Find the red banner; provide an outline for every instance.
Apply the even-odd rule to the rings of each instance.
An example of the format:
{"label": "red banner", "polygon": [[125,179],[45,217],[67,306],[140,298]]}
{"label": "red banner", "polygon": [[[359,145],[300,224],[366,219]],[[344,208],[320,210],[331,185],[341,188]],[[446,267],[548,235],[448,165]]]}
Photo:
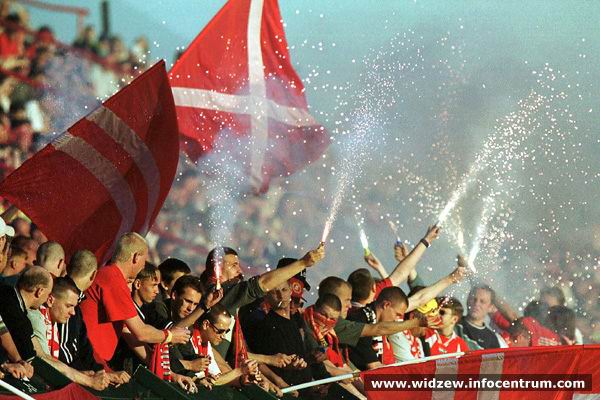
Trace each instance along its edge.
{"label": "red banner", "polygon": [[27,161],[0,184],[0,193],[31,218],[50,239],[61,243],[69,255],[82,248],[95,252],[100,262],[105,261],[110,255],[118,237],[127,232],[134,231],[144,235],[152,225],[171,187],[178,163],[179,151],[178,131],[174,104],[165,69],[164,61],[160,61],[90,114],[76,123],[63,134]]}
{"label": "red banner", "polygon": [[[48,392],[40,394],[30,395],[38,400],[100,400],[100,399],[76,384],[72,383],[61,389]],[[4,395],[0,395],[0,400],[20,400],[21,398],[17,396]]]}
{"label": "red banner", "polygon": [[[591,346],[574,346],[498,349],[473,352],[458,358],[445,358],[408,365],[388,367],[362,372],[369,400],[390,399],[430,400],[441,399],[472,400],[488,399],[493,400],[515,400],[552,399],[556,400],[600,398],[600,345]],[[587,389],[576,389],[583,386]]]}

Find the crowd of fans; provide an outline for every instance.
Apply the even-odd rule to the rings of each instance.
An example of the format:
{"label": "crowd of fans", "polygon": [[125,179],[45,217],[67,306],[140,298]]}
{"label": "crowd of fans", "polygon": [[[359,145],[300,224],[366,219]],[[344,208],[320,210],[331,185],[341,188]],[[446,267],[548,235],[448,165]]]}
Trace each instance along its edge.
{"label": "crowd of fans", "polygon": [[[60,244],[49,240],[21,213],[0,219],[1,326],[0,335],[2,372],[20,378],[33,375],[32,357],[42,357],[75,382],[98,390],[127,382],[136,366],[145,365],[158,375],[193,392],[198,384],[209,388],[215,385],[243,386],[254,382],[277,394],[290,385],[430,356],[509,346],[542,346],[579,343],[598,336],[600,276],[586,273],[582,264],[573,259],[563,264],[547,263],[547,275],[564,285],[544,288],[537,300],[529,302],[521,313],[497,295],[491,285],[473,280],[460,256],[451,274],[427,285],[418,274],[417,263],[441,232],[435,226],[411,249],[397,243],[393,250],[397,265],[390,273],[372,253],[365,257],[366,267],[350,272],[346,280],[332,275],[311,285],[305,277],[306,268],[317,267],[327,251],[322,244],[299,259],[281,258],[273,270],[256,275],[240,266],[270,264],[284,247],[287,255],[297,253],[298,233],[283,226],[285,221],[299,210],[294,195],[286,194],[250,198],[239,204],[239,217],[232,228],[232,247],[211,248],[208,232],[212,211],[195,168],[182,163],[178,178],[148,240],[130,232],[121,238],[109,265],[99,266],[93,253],[83,248],[67,260]],[[70,47],[57,43],[50,27],[30,28],[26,10],[3,0],[0,4],[0,179],[15,169],[58,132],[80,117],[82,103],[92,107],[145,67],[149,49],[146,39],[139,38],[129,50],[117,36],[98,35],[93,27],[87,26]],[[360,379],[354,377],[335,385],[319,386],[301,393],[303,397],[365,396]],[[469,278],[472,287],[465,302],[445,294],[450,286]],[[303,215],[312,215],[323,206],[317,197],[303,204]],[[305,304],[304,292],[313,286],[319,294],[313,305]],[[400,287],[405,281],[410,286],[407,294]]]}
{"label": "crowd of fans", "polygon": [[[216,247],[208,253],[202,274],[194,274],[188,264],[178,258],[167,258],[157,266],[149,261],[148,242],[137,233],[123,234],[109,263],[100,267],[93,252],[80,249],[67,261],[61,244],[48,240],[25,220],[17,217],[8,225],[0,218],[0,293],[1,297],[0,361],[3,372],[19,378],[35,373],[30,362],[36,356],[44,359],[76,383],[98,390],[126,383],[137,366],[144,365],[164,380],[175,382],[193,393],[200,384],[209,389],[216,385],[239,387],[254,383],[278,395],[288,386],[436,355],[454,355],[474,350],[510,347],[573,345],[582,341],[575,324],[575,312],[566,306],[565,294],[557,287],[548,287],[519,314],[487,284],[474,281],[463,258],[459,255],[454,271],[428,286],[418,274],[418,262],[440,234],[440,227],[432,226],[413,249],[397,243],[393,250],[398,265],[389,273],[373,253],[365,255],[366,268],[358,268],[345,279],[331,275],[318,283],[318,299],[310,306],[302,298],[311,286],[306,277],[306,268],[316,268],[327,255],[323,242],[300,258],[281,258],[273,270],[249,277],[244,276],[237,251],[229,247]],[[366,398],[361,379],[356,374],[336,384],[315,386],[302,392],[302,398]],[[468,278],[472,285],[464,308],[460,300],[445,294],[450,287]],[[398,286],[406,282],[411,290],[407,294]],[[9,221],[14,210],[2,214]]]}
{"label": "crowd of fans", "polygon": [[100,100],[112,95],[145,68],[149,52],[148,41],[143,37],[138,38],[129,50],[119,36],[104,34],[98,36],[93,26],[88,26],[83,29],[72,45],[61,43],[55,37],[51,26],[44,26],[34,29],[29,25],[29,15],[26,8],[7,0],[0,1],[0,171],[2,177],[18,167],[36,151],[53,139],[55,133],[59,133],[97,106]]}

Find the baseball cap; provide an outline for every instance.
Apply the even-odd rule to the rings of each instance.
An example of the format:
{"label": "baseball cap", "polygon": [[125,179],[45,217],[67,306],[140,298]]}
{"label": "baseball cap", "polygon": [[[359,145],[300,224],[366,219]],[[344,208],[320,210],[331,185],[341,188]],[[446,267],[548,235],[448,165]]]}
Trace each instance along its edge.
{"label": "baseball cap", "polygon": [[438,309],[438,303],[435,299],[431,299],[431,300],[417,308],[417,312],[418,311],[423,314],[426,315],[435,311]]}
{"label": "baseball cap", "polygon": [[5,221],[0,217],[0,237],[6,235],[12,237],[15,235],[15,231],[13,227],[9,225],[7,225]]}
{"label": "baseball cap", "polygon": [[[312,288],[306,279],[306,269],[302,270],[302,271],[291,278],[290,279],[292,290],[292,296],[297,297],[302,297],[302,290],[305,289],[308,291]],[[276,268],[282,268],[287,266],[299,260],[298,259],[290,258],[283,258],[278,261]]]}

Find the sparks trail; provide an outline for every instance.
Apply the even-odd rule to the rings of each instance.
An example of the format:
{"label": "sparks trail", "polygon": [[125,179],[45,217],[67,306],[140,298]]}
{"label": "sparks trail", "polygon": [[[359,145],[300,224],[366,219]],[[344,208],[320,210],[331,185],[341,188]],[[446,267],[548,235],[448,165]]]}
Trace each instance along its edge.
{"label": "sparks trail", "polygon": [[[491,161],[504,155],[504,151],[517,147],[525,140],[533,130],[523,129],[530,121],[531,114],[538,110],[545,101],[545,97],[533,92],[523,101],[520,102],[520,110],[510,114],[504,118],[508,123],[504,129],[497,130],[487,139],[472,165],[467,173],[463,178],[458,187],[452,194],[450,199],[437,218],[440,224],[443,224],[457,204],[463,197],[482,171],[488,168]],[[527,134],[525,135],[514,135],[515,127],[519,134]]]}

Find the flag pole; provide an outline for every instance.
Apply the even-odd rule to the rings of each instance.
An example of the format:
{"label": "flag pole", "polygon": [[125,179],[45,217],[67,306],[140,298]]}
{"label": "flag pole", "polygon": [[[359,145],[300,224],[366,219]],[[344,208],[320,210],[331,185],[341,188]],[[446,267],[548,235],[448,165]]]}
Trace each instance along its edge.
{"label": "flag pole", "polygon": [[0,386],[9,391],[15,395],[23,399],[28,400],[35,400],[34,398],[30,396],[18,389],[13,386],[2,380],[0,380]]}
{"label": "flag pole", "polygon": [[446,358],[458,358],[465,354],[465,352],[455,352],[457,353],[442,354],[421,358],[416,359],[402,362],[386,365],[379,368],[393,367],[409,365],[418,364],[424,362],[441,359]]}
{"label": "flag pole", "polygon": [[[360,375],[360,371],[355,371],[355,372],[342,375],[304,383],[280,389],[283,394],[324,384],[334,383],[340,381],[357,377]],[[386,365],[376,369],[409,365],[445,358],[457,358],[465,354],[465,352],[455,352],[457,353],[443,354],[407,361]]]}
{"label": "flag pole", "polygon": [[355,371],[355,372],[337,376],[326,378],[320,380],[308,382],[280,389],[284,395],[285,394],[293,391],[300,390],[319,385],[333,383],[348,379],[359,377],[360,371]]}

